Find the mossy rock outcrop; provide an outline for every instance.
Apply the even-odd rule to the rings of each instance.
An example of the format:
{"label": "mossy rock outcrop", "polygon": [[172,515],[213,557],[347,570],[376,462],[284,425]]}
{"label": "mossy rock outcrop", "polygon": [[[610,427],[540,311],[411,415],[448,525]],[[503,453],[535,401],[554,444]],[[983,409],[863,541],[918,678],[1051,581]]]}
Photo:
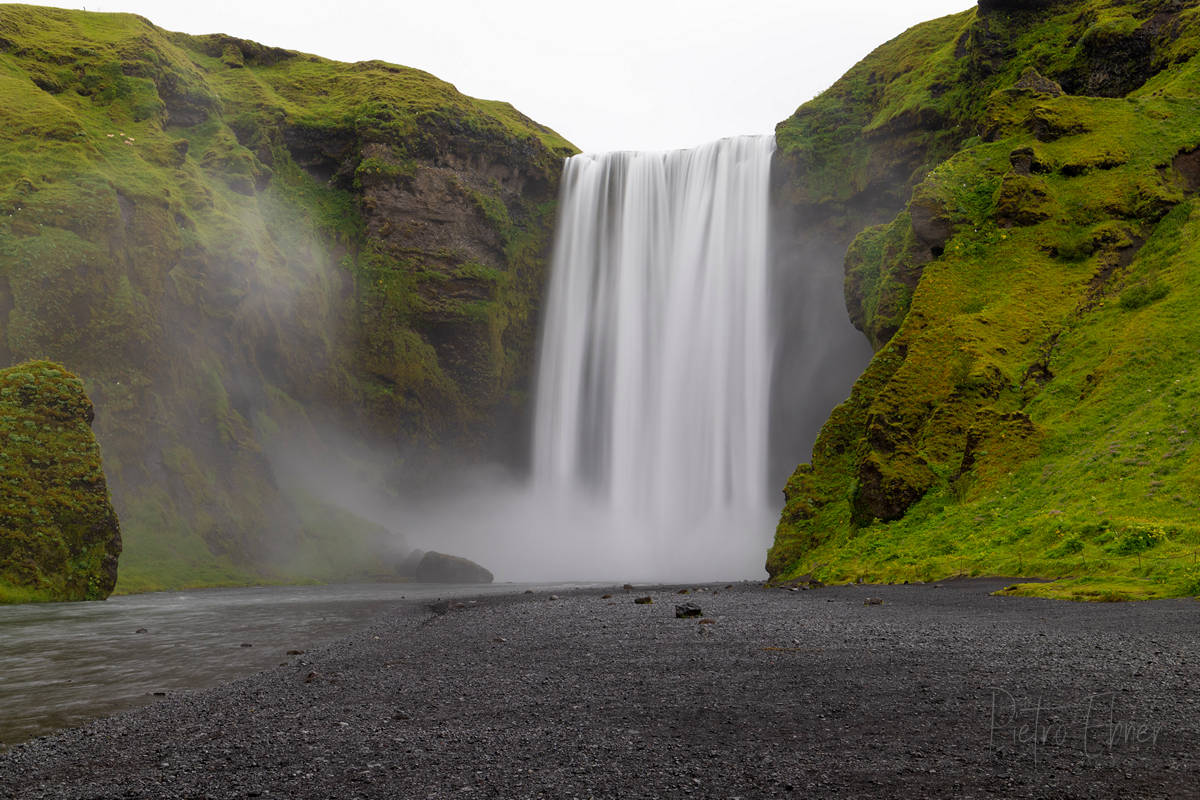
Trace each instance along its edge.
{"label": "mossy rock outcrop", "polygon": [[[376,61],[347,64],[221,35],[193,36],[166,32],[142,17],[0,4],[0,343],[0,365],[49,356],[81,376],[94,403],[110,488],[125,530],[122,589],[289,578],[287,564],[354,534],[315,523],[337,515],[308,512],[291,499],[270,457],[282,445],[317,463],[387,486],[447,452],[504,453],[521,435],[561,162],[575,148],[505,103],[472,99],[426,72]],[[369,470],[343,444],[370,440],[377,449]]]}
{"label": "mossy rock outcrop", "polygon": [[98,445],[90,428],[95,413],[80,379],[53,362],[35,361],[0,370],[0,603],[34,601],[97,600],[106,598],[115,586],[122,543],[119,523],[109,498]]}
{"label": "mossy rock outcrop", "polygon": [[[1200,328],[1191,312],[1200,302],[1200,212],[1194,166],[1200,131],[1200,8],[1185,3],[1080,1],[1038,5],[997,3],[921,25],[879,49],[778,129],[792,202],[847,239],[846,282],[849,312],[876,349],[874,360],[822,430],[811,459],[793,475],[767,568],[778,579],[809,573],[824,580],[924,580],[954,574],[1017,574],[1122,580],[1121,597],[1200,593],[1193,555],[1200,549],[1200,464],[1194,456],[1200,394]],[[1151,542],[1135,557],[1122,541]]]}

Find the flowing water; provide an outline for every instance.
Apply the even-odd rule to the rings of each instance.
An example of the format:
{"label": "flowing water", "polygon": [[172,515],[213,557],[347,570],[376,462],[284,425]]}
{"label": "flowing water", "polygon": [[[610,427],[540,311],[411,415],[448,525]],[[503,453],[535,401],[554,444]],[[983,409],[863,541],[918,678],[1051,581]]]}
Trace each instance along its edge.
{"label": "flowing water", "polygon": [[566,161],[538,377],[533,449],[535,491],[590,504],[592,517],[607,515],[609,531],[602,535],[636,562],[679,573],[748,577],[760,574],[772,524],[767,476],[769,403],[773,346],[768,298],[768,184],[773,136],[729,138],[687,151],[581,154]]}
{"label": "flowing water", "polygon": [[457,596],[512,592],[525,588],[508,584],[461,586],[398,584],[241,588],[120,596],[107,601],[0,606],[0,747],[151,702],[165,693],[204,688],[286,662],[288,650],[306,650],[337,639],[404,601],[423,602]]}

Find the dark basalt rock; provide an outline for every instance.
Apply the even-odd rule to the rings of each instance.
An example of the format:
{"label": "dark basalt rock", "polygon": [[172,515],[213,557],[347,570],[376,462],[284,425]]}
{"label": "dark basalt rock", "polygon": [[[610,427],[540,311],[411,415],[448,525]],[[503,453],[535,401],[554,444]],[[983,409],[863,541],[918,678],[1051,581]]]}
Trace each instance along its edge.
{"label": "dark basalt rock", "polygon": [[396,563],[395,570],[396,574],[403,577],[415,577],[426,552],[420,549],[414,549]]}
{"label": "dark basalt rock", "polygon": [[1016,89],[1025,89],[1039,94],[1043,94],[1055,97],[1062,96],[1064,92],[1061,86],[1056,82],[1041,75],[1034,68],[1030,67],[1025,70],[1020,78],[1014,85]]}
{"label": "dark basalt rock", "polygon": [[691,602],[675,606],[675,618],[690,618],[702,616],[702,610],[700,606],[695,603]]}
{"label": "dark basalt rock", "polygon": [[940,255],[952,233],[952,225],[949,211],[941,199],[929,193],[915,191],[909,207],[913,232],[919,241],[927,247],[932,258]]}
{"label": "dark basalt rock", "polygon": [[909,508],[921,498],[934,482],[935,477],[932,471],[922,459],[910,453],[893,453],[887,461],[881,459],[878,454],[872,453],[860,465],[858,471],[858,486],[851,500],[854,523],[861,525],[869,524],[875,519],[890,521],[901,518]]}
{"label": "dark basalt rock", "polygon": [[444,583],[491,583],[495,577],[490,571],[469,559],[445,554],[434,551],[430,551],[425,553],[417,567],[415,577],[418,581]]}

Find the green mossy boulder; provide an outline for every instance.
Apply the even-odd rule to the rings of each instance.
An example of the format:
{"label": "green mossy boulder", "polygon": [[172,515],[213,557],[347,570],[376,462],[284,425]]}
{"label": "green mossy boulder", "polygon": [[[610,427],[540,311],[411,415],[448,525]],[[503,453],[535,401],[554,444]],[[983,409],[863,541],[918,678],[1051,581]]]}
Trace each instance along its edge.
{"label": "green mossy boulder", "polygon": [[117,581],[117,566],[122,547],[120,527],[109,497],[98,446],[90,428],[95,413],[80,379],[50,361],[33,361],[0,370],[0,602],[102,600],[111,593]]}

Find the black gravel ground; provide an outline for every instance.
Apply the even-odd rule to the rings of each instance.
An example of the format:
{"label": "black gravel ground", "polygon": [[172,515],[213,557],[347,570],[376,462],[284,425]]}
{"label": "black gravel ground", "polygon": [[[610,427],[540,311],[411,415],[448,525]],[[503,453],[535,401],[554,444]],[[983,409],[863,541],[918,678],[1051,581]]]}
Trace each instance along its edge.
{"label": "black gravel ground", "polygon": [[[601,591],[492,597],[454,607],[402,606],[367,630],[327,648],[291,658],[284,666],[209,691],[173,696],[155,705],[21,745],[0,756],[0,798],[311,798],[614,797],[1200,798],[1200,603],[1193,600],[1101,605],[990,597],[999,582],[972,580],[917,586],[828,588],[797,592],[746,585],[701,587],[684,598],[666,587],[601,598]],[[704,609],[704,620],[674,618],[674,605],[691,599]],[[651,594],[654,604],[634,605],[638,594]]]}

